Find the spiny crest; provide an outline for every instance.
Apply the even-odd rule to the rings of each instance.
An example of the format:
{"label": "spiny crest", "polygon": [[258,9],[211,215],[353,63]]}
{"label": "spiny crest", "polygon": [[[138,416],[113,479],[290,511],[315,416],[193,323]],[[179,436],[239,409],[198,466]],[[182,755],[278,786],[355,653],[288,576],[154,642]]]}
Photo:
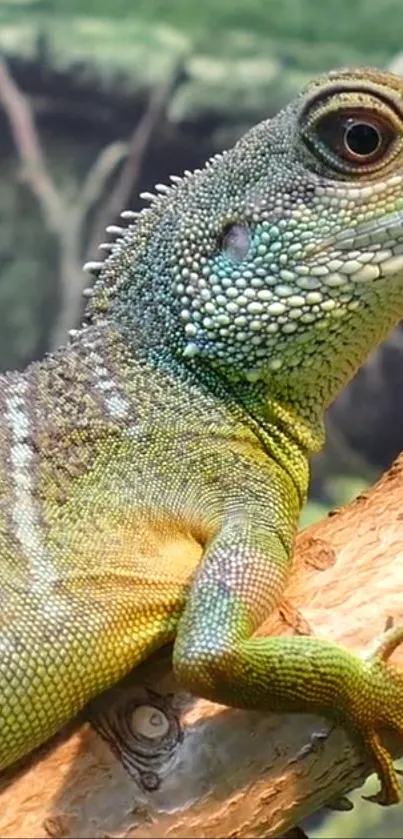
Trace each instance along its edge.
{"label": "spiny crest", "polygon": [[[139,218],[149,212],[150,208],[146,206],[137,211],[127,209],[120,212],[120,217],[129,224],[125,227],[113,224],[106,226],[106,232],[114,237],[113,241],[100,243],[99,249],[105,252],[107,258],[124,244],[124,236],[130,228],[135,228]],[[157,183],[154,188],[156,192],[143,191],[138,195],[141,199],[155,205],[163,201],[168,197],[187,179],[201,172],[201,169],[190,170],[186,169],[181,176],[173,174],[169,176],[172,184]],[[90,274],[94,277],[98,278],[105,264],[105,259],[101,260],[89,260],[83,266],[83,271]],[[209,167],[214,162],[222,159],[224,153],[217,153],[207,160],[205,168]],[[93,297],[94,293],[92,285],[83,289],[82,295],[87,300]],[[77,330],[70,330],[70,336],[74,336]]]}
{"label": "spiny crest", "polygon": [[[121,245],[124,237],[128,229],[135,227],[138,219],[149,211],[149,207],[143,207],[140,211],[124,210],[119,214],[121,218],[129,224],[125,227],[113,224],[106,226],[106,232],[110,235],[116,238],[112,241],[104,242],[99,244],[98,248],[106,253],[107,257],[116,250],[116,247]],[[161,184],[156,184],[155,188],[158,194],[145,191],[138,196],[143,200],[152,203],[163,200],[177,187]],[[103,268],[105,260],[89,260],[83,266],[82,270],[98,279]],[[90,287],[83,290],[83,296],[87,298],[92,296],[92,289]],[[175,180],[175,185],[183,181],[182,177]]]}

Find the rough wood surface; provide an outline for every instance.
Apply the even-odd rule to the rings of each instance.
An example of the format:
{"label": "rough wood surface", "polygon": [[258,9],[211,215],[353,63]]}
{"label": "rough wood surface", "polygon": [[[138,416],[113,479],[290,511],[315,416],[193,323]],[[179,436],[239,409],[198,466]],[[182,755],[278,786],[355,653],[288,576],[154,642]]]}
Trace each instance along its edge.
{"label": "rough wood surface", "polygon": [[[240,712],[182,695],[174,686],[167,649],[136,671],[135,678],[94,704],[87,713],[88,722],[68,730],[17,771],[5,773],[0,789],[0,837],[93,836],[168,837],[277,837],[325,803],[358,786],[370,771],[360,748],[345,731],[317,717]],[[311,630],[359,650],[381,634],[388,618],[403,622],[403,456],[374,488],[298,537],[295,565],[284,605],[264,626],[263,634]],[[403,755],[403,744],[390,740],[395,755]],[[115,754],[111,751],[104,738],[113,735]],[[403,667],[403,649],[393,659]]]}

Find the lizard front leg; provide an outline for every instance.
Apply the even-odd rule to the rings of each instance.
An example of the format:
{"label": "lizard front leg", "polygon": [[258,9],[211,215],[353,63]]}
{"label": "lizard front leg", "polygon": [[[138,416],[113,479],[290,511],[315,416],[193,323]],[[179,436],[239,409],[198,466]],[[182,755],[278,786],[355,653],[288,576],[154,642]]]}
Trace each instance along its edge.
{"label": "lizard front leg", "polygon": [[232,706],[252,709],[312,712],[319,711],[346,723],[360,735],[370,753],[381,782],[381,790],[377,797],[378,803],[389,804],[400,799],[400,788],[391,757],[380,740],[380,730],[384,725],[394,727],[403,736],[403,674],[386,663],[388,656],[403,639],[403,628],[393,630],[370,658],[361,658],[336,643],[313,637],[253,637],[253,633],[279,600],[287,578],[295,520],[278,514],[294,496],[295,502],[291,509],[297,509],[296,492],[289,477],[273,465],[267,505],[256,505],[256,498],[248,497],[247,487],[242,487],[242,498],[230,498],[216,533],[207,544],[201,564],[193,582],[185,611],[180,620],[174,650],[174,665],[178,678],[191,692]]}

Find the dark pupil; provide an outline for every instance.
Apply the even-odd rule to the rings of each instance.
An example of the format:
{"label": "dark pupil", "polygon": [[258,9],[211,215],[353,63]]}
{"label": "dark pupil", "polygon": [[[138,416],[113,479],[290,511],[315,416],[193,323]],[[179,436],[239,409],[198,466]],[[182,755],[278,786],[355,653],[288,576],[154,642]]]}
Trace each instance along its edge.
{"label": "dark pupil", "polygon": [[361,123],[356,123],[346,129],[345,134],[345,144],[349,152],[361,156],[369,156],[375,153],[379,148],[381,141],[380,135],[378,129],[372,125],[363,122]]}

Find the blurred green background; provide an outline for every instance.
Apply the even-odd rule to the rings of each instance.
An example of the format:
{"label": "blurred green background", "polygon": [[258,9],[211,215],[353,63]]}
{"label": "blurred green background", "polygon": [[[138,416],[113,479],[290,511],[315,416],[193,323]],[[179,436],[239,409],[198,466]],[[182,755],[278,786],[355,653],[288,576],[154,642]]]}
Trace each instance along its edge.
{"label": "blurred green background", "polygon": [[[0,337],[0,369],[21,368],[64,340],[68,329],[79,325],[82,308],[82,290],[88,281],[80,267],[85,260],[99,258],[98,243],[109,239],[104,226],[117,223],[120,209],[141,207],[138,194],[184,169],[200,166],[206,157],[233,143],[251,124],[269,116],[291,98],[310,77],[323,70],[347,64],[388,67],[403,75],[403,0],[202,0],[35,0],[0,0]],[[313,463],[311,497],[303,516],[303,525],[324,515],[330,507],[346,502],[378,476],[403,446],[403,340],[400,326],[373,356],[327,413],[327,448]],[[305,826],[311,837],[403,837],[403,805],[386,812],[354,794],[355,808],[350,813],[318,814]]]}

